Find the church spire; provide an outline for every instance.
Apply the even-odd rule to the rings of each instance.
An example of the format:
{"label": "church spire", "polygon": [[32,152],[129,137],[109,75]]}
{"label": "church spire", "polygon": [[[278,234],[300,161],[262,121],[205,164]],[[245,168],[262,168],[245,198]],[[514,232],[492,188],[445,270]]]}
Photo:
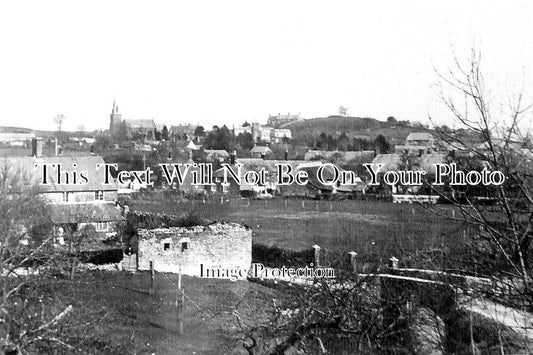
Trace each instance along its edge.
{"label": "church spire", "polygon": [[112,113],[110,114],[118,114],[118,105],[116,103],[116,98],[114,98],[113,103]]}

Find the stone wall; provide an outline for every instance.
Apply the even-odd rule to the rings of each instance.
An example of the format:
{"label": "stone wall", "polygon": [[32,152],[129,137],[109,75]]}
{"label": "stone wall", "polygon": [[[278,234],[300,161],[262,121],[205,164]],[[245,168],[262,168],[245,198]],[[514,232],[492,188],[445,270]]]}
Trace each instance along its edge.
{"label": "stone wall", "polygon": [[248,270],[251,266],[252,244],[252,230],[244,226],[233,223],[218,223],[205,226],[197,226],[189,228],[175,227],[154,229],[148,230],[144,229],[139,231],[138,248],[138,270],[150,270],[150,261],[153,261],[155,270],[161,272],[170,272],[177,273],[181,266],[181,272],[187,275],[200,276],[200,265],[204,264],[204,268],[236,268]]}

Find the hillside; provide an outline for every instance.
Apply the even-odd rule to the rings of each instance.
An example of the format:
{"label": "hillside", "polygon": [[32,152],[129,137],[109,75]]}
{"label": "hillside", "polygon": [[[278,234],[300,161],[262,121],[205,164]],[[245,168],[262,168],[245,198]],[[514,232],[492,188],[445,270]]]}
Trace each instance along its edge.
{"label": "hillside", "polygon": [[33,130],[28,128],[19,127],[1,126],[0,127],[0,133],[29,133],[33,132]]}
{"label": "hillside", "polygon": [[328,117],[316,118],[292,122],[285,124],[283,128],[291,129],[293,138],[297,138],[307,136],[312,136],[323,132],[329,135],[335,136],[344,132],[350,137],[356,137],[374,140],[380,134],[384,136],[390,141],[403,142],[410,132],[418,131],[425,131],[428,129],[412,127],[398,124],[396,125],[391,125],[387,122],[380,121],[372,118],[351,117],[337,116],[330,116]]}

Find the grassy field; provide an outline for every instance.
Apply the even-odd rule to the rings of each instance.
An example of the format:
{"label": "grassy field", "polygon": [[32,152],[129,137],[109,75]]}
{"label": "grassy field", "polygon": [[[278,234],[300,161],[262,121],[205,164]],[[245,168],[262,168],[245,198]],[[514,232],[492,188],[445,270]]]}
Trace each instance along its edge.
{"label": "grassy field", "polygon": [[[259,200],[237,199],[227,201],[215,200],[179,202],[171,198],[165,199],[145,197],[132,202],[131,207],[135,210],[181,215],[190,213],[209,220],[239,222],[250,226],[253,230],[253,242],[295,250],[303,250],[317,244],[329,252],[342,252],[355,251],[360,255],[379,255],[387,259],[392,256],[400,257],[406,253],[411,253],[417,250],[444,249],[458,249],[462,247],[464,225],[436,215],[423,206],[382,202],[346,200],[342,201],[286,200]],[[439,212],[448,215],[452,214],[451,207],[441,206]]]}
{"label": "grassy field", "polygon": [[[244,335],[244,329],[252,325],[258,325],[267,320],[272,306],[272,299],[281,299],[285,297],[280,292],[258,284],[245,281],[230,282],[226,280],[202,279],[184,276],[181,283],[185,293],[183,308],[183,334],[178,333],[176,298],[178,294],[177,285],[177,275],[157,273],[154,284],[154,292],[150,294],[150,273],[139,272],[134,274],[117,272],[85,272],[77,275],[74,281],[75,287],[70,284],[63,286],[60,279],[50,284],[54,288],[53,296],[66,300],[71,300],[74,310],[71,317],[82,317],[81,313],[89,304],[92,313],[100,309],[100,317],[92,320],[97,322],[87,330],[90,334],[85,335],[79,349],[90,349],[90,353],[98,354],[238,354],[243,352],[242,342]],[[236,321],[235,310],[240,315],[241,325]]]}

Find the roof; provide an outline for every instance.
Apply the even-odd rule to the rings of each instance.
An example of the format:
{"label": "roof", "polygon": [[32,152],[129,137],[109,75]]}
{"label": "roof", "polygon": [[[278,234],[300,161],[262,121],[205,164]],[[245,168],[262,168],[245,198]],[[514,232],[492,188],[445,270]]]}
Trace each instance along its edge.
{"label": "roof", "polygon": [[383,172],[396,170],[399,168],[399,164],[401,160],[401,158],[399,154],[379,154],[373,159],[372,164],[376,165],[377,164],[383,164],[383,166],[380,170],[379,172]]}
{"label": "roof", "polygon": [[[300,160],[266,160],[259,158],[239,158],[241,159],[236,159],[236,163],[241,164],[244,173],[248,171],[258,171],[263,168],[270,174],[277,172],[277,166],[280,164],[287,164],[291,166],[294,172],[300,165],[307,162]],[[215,176],[219,177],[223,176],[225,168],[221,168],[215,171]],[[232,169],[236,172],[236,167],[232,164]]]}
{"label": "roof", "polygon": [[431,133],[425,132],[411,132],[406,139],[408,141],[413,140],[417,141],[422,140],[431,140],[433,139],[433,135]]}
{"label": "roof", "polygon": [[156,125],[153,119],[127,119],[123,121],[132,129],[141,129],[154,130],[156,129]]}
{"label": "roof", "polygon": [[211,150],[205,149],[204,152],[208,155],[215,155],[219,156],[228,157],[229,155],[229,153],[225,150]]}
{"label": "roof", "polygon": [[303,158],[306,160],[313,160],[318,158],[329,159],[336,157],[343,160],[348,161],[358,159],[362,159],[366,161],[370,161],[374,156],[374,151],[342,151],[334,150],[336,151],[313,150],[308,150]]}
{"label": "roof", "polygon": [[51,217],[52,222],[56,224],[71,223],[85,223],[108,222],[121,221],[123,218],[120,210],[115,207],[113,203],[100,203],[72,204],[66,203],[64,204],[54,204],[48,205],[50,209]]}
{"label": "roof", "polygon": [[[116,191],[118,186],[112,181],[107,185],[104,184],[105,180],[105,176],[103,168],[97,169],[97,164],[104,164],[104,160],[101,156],[93,155],[88,156],[68,156],[38,157],[14,157],[0,158],[0,169],[6,169],[13,174],[20,173],[29,180],[29,183],[39,184],[43,192],[59,192],[94,191],[98,190],[109,191]],[[43,180],[43,167],[44,163],[48,166],[52,164],[56,166],[59,164],[64,171],[74,171],[78,172],[77,177],[79,183],[81,181],[80,172],[87,171],[87,184],[71,184],[64,184],[57,184],[57,172],[54,168],[48,167],[46,177],[48,184],[40,184]],[[72,180],[73,174],[70,174]]]}
{"label": "roof", "polygon": [[433,164],[438,164],[445,163],[446,161],[447,153],[432,153],[430,154],[426,154],[422,155],[419,159],[419,163],[420,169],[429,173],[430,172],[434,172],[435,170]]}
{"label": "roof", "polygon": [[272,153],[272,152],[269,147],[263,146],[255,146],[249,151],[252,153],[263,153],[268,154]]}
{"label": "roof", "polygon": [[198,148],[194,143],[192,140],[187,144],[186,149],[195,150],[199,149]]}

